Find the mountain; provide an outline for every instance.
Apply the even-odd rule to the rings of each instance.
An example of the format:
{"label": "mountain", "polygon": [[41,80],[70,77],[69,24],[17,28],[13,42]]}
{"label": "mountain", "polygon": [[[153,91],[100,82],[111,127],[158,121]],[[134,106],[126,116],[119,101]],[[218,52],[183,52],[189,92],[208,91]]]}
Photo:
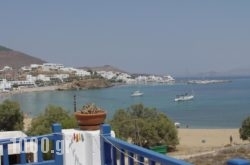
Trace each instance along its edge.
{"label": "mountain", "polygon": [[215,72],[217,71],[204,72],[193,75],[191,76],[196,77],[210,78],[217,77],[246,77],[250,76],[250,67],[241,67],[243,68],[238,68],[229,70],[224,72]]}
{"label": "mountain", "polygon": [[80,67],[79,69],[89,70],[96,71],[110,71],[117,72],[128,73],[126,71],[119,69],[113,66],[107,65],[103,65],[105,66],[93,67]]}
{"label": "mountain", "polygon": [[1,69],[5,66],[9,66],[13,68],[14,69],[18,69],[22,67],[23,66],[29,66],[31,64],[42,64],[47,62],[38,58],[33,57],[24,53],[17,51],[11,49],[0,45],[0,69]]}

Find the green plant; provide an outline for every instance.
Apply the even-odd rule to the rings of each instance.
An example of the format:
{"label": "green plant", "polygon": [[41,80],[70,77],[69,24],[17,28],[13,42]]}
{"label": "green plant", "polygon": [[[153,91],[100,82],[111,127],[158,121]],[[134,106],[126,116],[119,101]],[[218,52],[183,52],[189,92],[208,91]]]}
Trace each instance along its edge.
{"label": "green plant", "polygon": [[82,107],[82,109],[78,110],[81,112],[79,113],[86,114],[94,114],[102,112],[104,112],[104,110],[97,106],[93,103],[89,103],[91,104],[87,104]]}

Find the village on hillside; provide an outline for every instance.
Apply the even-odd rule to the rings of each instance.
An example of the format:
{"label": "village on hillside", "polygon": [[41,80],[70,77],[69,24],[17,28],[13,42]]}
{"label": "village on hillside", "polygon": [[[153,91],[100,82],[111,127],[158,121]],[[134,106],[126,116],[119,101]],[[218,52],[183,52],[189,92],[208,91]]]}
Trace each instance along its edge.
{"label": "village on hillside", "polygon": [[[71,67],[66,67],[62,64],[50,63],[45,63],[41,64],[32,64],[28,66],[24,66],[17,70],[9,66],[5,66],[2,68],[0,68],[0,92],[9,92],[13,90],[18,90],[25,87],[32,88],[42,87],[49,86],[61,86],[60,89],[66,89],[77,88],[76,86],[72,85],[65,86],[65,84],[71,84],[75,82],[84,81],[92,79],[106,80],[112,84],[117,83],[133,84],[146,83],[172,83],[176,80],[170,75],[163,76],[149,75],[131,75],[127,73],[123,72],[111,71],[105,71],[103,70],[97,71],[89,69],[87,70],[83,69],[79,69]],[[105,87],[105,85],[101,85],[101,87]],[[85,88],[93,88],[89,86]],[[106,85],[110,87],[110,84]],[[80,82],[76,84],[81,84]]]}

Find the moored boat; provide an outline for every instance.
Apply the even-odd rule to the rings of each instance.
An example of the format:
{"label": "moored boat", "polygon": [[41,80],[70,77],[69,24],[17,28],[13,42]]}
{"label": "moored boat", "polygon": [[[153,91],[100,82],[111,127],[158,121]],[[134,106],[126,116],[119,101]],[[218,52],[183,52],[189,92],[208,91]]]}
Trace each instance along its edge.
{"label": "moored boat", "polygon": [[180,95],[177,95],[174,100],[175,101],[185,101],[192,100],[194,97],[195,96],[187,93],[184,94]]}
{"label": "moored boat", "polygon": [[143,93],[138,90],[136,91],[135,91],[130,95],[133,96],[141,96],[145,93]]}

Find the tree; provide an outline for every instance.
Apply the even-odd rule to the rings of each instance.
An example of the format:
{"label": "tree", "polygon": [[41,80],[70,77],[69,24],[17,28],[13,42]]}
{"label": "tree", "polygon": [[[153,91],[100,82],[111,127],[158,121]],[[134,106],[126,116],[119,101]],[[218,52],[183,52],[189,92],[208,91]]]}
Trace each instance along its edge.
{"label": "tree", "polygon": [[54,123],[60,123],[64,129],[71,128],[75,128],[77,125],[76,121],[73,115],[68,112],[62,108],[57,106],[52,105],[48,105],[50,106],[46,107],[45,112],[37,116],[36,118],[32,119],[31,126],[27,132],[28,135],[39,135],[51,133],[51,125]]}
{"label": "tree", "polygon": [[240,137],[242,140],[250,140],[250,116],[248,117],[244,120],[243,120],[241,128],[239,129]]}
{"label": "tree", "polygon": [[6,100],[1,104],[0,105],[0,130],[9,131],[18,130],[22,130],[23,128],[23,119],[24,117],[22,112],[21,112],[19,103],[14,101]]}
{"label": "tree", "polygon": [[166,145],[170,146],[175,147],[179,142],[177,134],[177,130],[174,124],[165,114],[161,113],[154,108],[145,107],[141,104],[139,104],[130,106],[127,110],[121,109],[117,110],[112,118],[109,122],[115,132],[116,136],[117,137],[127,141],[128,139],[132,139],[132,143],[148,148],[152,146],[161,145]]}
{"label": "tree", "polygon": [[[31,126],[27,132],[28,135],[32,136],[37,135],[41,135],[51,133],[51,125],[54,123],[60,123],[64,129],[71,128],[75,128],[77,125],[76,121],[73,115],[68,112],[61,107],[53,105],[50,105],[46,107],[45,111],[36,117],[37,118],[32,119]],[[49,146],[48,145],[49,149],[48,152],[44,153],[43,152],[43,157],[45,160],[49,160],[52,159],[54,150],[53,148],[52,141],[50,141]],[[43,147],[46,147],[46,145],[44,144],[45,146]]]}

